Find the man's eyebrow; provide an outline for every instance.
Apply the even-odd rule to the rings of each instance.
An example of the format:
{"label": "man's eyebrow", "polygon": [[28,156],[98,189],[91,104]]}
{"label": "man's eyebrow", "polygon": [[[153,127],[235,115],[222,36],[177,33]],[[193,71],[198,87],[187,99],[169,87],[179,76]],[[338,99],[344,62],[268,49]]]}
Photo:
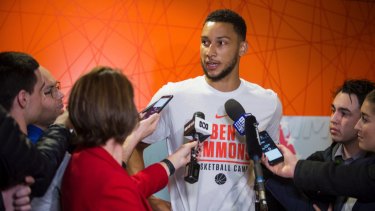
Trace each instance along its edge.
{"label": "man's eyebrow", "polygon": [[[230,37],[226,36],[219,36],[221,37],[216,37],[215,40],[222,39],[232,39]],[[201,39],[206,39],[209,37],[207,36],[201,36]]]}
{"label": "man's eyebrow", "polygon": [[338,107],[340,108],[337,108],[337,110],[342,111],[346,111],[351,113],[352,111],[347,108],[342,107]]}
{"label": "man's eyebrow", "polygon": [[337,107],[333,104],[331,104],[331,108],[334,108],[336,110],[342,111],[353,112],[347,108],[343,107]]}
{"label": "man's eyebrow", "polygon": [[232,39],[230,37],[226,36],[220,36],[222,37],[217,37],[217,39]]}

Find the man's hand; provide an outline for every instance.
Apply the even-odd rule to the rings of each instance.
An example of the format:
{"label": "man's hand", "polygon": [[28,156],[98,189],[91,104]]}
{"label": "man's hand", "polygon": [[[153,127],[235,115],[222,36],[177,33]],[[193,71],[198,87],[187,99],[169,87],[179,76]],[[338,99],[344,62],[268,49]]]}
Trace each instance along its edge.
{"label": "man's hand", "polygon": [[153,211],[170,211],[171,209],[171,203],[162,199],[158,198],[154,196],[150,196],[148,199],[148,201],[150,205],[151,206]]}
{"label": "man's hand", "polygon": [[21,184],[8,188],[8,189],[1,192],[3,198],[5,209],[6,210],[31,210],[30,199],[31,189],[29,186],[35,182],[33,178],[34,177],[28,176],[25,179],[25,184]]}
{"label": "man's hand", "polygon": [[[321,211],[321,210],[318,205],[314,204],[313,205],[313,209],[316,211]],[[331,203],[330,203],[328,208],[327,211],[333,211],[333,207]]]}

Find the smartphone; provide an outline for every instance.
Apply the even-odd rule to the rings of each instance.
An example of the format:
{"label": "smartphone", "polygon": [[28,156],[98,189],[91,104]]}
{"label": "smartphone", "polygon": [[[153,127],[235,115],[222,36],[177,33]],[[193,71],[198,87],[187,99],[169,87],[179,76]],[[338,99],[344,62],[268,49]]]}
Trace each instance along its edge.
{"label": "smartphone", "polygon": [[164,95],[166,96],[162,96],[160,99],[153,103],[142,111],[140,112],[143,113],[144,113],[144,115],[142,119],[146,119],[147,118],[151,115],[155,113],[159,113],[169,102],[173,97],[173,95]]}
{"label": "smartphone", "polygon": [[266,131],[263,131],[259,133],[260,143],[262,151],[268,159],[268,161],[270,165],[274,165],[285,160],[282,154],[272,139]]}

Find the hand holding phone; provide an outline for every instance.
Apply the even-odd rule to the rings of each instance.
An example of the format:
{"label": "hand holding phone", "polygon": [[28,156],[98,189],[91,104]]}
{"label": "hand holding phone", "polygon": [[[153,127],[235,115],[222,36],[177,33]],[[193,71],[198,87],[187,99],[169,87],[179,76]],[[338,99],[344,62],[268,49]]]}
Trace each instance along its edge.
{"label": "hand holding phone", "polygon": [[153,103],[142,111],[140,112],[145,115],[143,115],[142,119],[146,119],[147,118],[151,115],[155,113],[160,113],[160,112],[169,102],[173,97],[173,95],[164,95],[166,96],[162,96],[160,99]]}
{"label": "hand holding phone", "polygon": [[283,161],[284,161],[284,158],[282,154],[272,139],[266,131],[263,131],[259,133],[260,141],[260,143],[262,151],[268,159],[268,161],[270,165],[274,165]]}

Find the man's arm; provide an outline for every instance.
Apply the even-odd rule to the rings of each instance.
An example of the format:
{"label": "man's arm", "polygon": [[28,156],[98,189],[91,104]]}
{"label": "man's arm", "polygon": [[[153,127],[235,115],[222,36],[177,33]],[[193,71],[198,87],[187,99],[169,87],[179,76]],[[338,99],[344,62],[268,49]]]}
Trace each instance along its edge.
{"label": "man's arm", "polygon": [[41,138],[37,143],[36,146],[41,155],[41,162],[44,162],[46,166],[45,170],[34,175],[35,180],[35,184],[31,186],[33,196],[42,196],[47,190],[54,176],[64,157],[69,145],[68,142],[70,140],[71,134],[69,130],[65,126],[60,124],[51,125]]}
{"label": "man's arm", "polygon": [[321,162],[301,160],[296,164],[294,175],[294,182],[298,188],[309,190],[315,190],[334,195],[342,195],[349,196],[365,200],[375,200],[375,163],[370,164],[368,163],[359,163],[348,165],[342,165],[338,166],[333,162]]}
{"label": "man's arm", "polygon": [[280,133],[279,129],[282,116],[282,106],[281,102],[277,96],[275,110],[270,121],[269,120],[269,124],[266,129],[269,134],[274,142],[279,143],[279,139]]}
{"label": "man's arm", "polygon": [[41,155],[38,151],[21,131],[16,123],[13,118],[8,115],[6,111],[0,106],[0,189],[4,189],[11,186],[21,183],[24,181],[25,176],[29,175],[33,175],[33,173],[42,173],[46,168],[45,163],[41,162]]}
{"label": "man's arm", "polygon": [[341,196],[348,196],[364,200],[375,201],[375,157],[370,157],[364,162],[347,165],[337,165],[333,162],[325,162],[305,160],[298,160],[297,157],[289,150],[284,146],[280,145],[278,146],[284,156],[284,162],[271,166],[268,163],[266,157],[262,156],[262,163],[273,173],[286,178],[293,178],[296,186],[303,190],[308,190],[319,191],[326,194]]}
{"label": "man's arm", "polygon": [[143,156],[144,149],[148,147],[150,145],[142,142],[139,142],[136,146],[131,154],[131,155],[128,160],[127,163],[126,169],[129,174],[132,175],[133,175],[144,169],[145,167]]}

